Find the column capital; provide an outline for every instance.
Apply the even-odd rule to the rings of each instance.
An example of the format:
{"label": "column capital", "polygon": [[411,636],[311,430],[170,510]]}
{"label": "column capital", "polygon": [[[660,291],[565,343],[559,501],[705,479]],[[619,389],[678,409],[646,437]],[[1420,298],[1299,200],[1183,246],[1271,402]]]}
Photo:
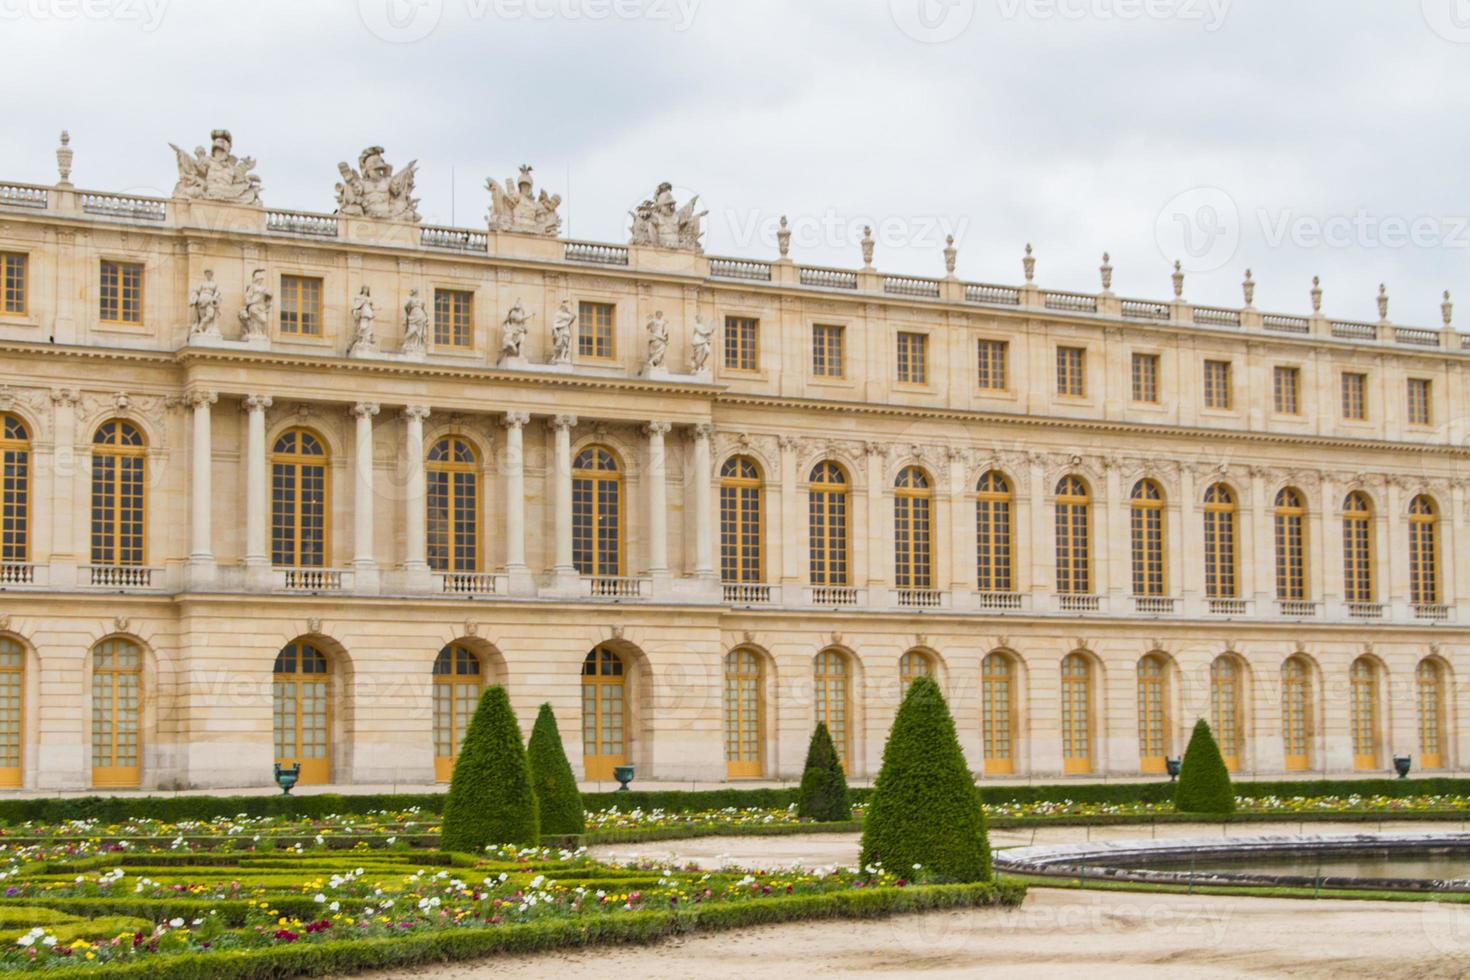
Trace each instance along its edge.
{"label": "column capital", "polygon": [[262,412],[269,408],[273,405],[273,397],[266,395],[246,395],[242,400],[242,407],[248,412]]}
{"label": "column capital", "polygon": [[525,412],[507,412],[502,417],[500,421],[501,425],[507,428],[520,428],[530,422],[530,414]]}
{"label": "column capital", "polygon": [[656,436],[662,437],[671,431],[672,427],[672,423],[665,420],[657,420],[648,422],[642,429],[649,437]]}
{"label": "column capital", "polygon": [[380,407],[378,403],[368,402],[356,402],[349,410],[349,414],[356,419],[370,418],[377,415],[380,411]]}
{"label": "column capital", "polygon": [[218,400],[218,393],[214,391],[202,390],[196,390],[187,393],[185,397],[188,405],[195,409],[206,407],[215,404]]}
{"label": "column capital", "polygon": [[403,408],[402,413],[403,417],[408,420],[421,422],[430,416],[431,410],[429,406],[417,405],[408,405]]}
{"label": "column capital", "polygon": [[693,434],[696,439],[712,439],[716,433],[716,426],[712,423],[697,423],[692,428]]}
{"label": "column capital", "polygon": [[67,387],[57,387],[50,390],[50,398],[52,402],[59,405],[63,404],[74,405],[78,403],[80,399],[80,394],[76,389]]}
{"label": "column capital", "polygon": [[548,426],[554,430],[569,430],[578,424],[578,419],[576,415],[563,414],[553,416],[548,421]]}

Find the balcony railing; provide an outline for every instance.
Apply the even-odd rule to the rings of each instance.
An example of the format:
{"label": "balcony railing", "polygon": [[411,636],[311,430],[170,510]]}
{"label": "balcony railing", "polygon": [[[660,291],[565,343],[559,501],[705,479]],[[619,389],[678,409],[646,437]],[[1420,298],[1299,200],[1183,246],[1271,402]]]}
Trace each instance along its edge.
{"label": "balcony railing", "polygon": [[167,216],[166,203],[159,199],[100,193],[86,192],[81,195],[82,210],[86,213],[104,216],[159,222],[165,221]]}
{"label": "balcony railing", "polygon": [[1055,291],[1044,291],[1042,295],[1044,304],[1047,309],[1070,312],[1096,313],[1098,309],[1098,301],[1096,295],[1079,293]]}
{"label": "balcony railing", "polygon": [[771,264],[767,262],[729,258],[710,258],[710,273],[712,277],[769,282],[772,278]]}
{"label": "balcony railing", "polygon": [[1173,597],[1163,596],[1133,596],[1134,612],[1146,615],[1171,615],[1175,612],[1176,601]]}
{"label": "balcony railing", "polygon": [[651,580],[637,577],[617,576],[593,576],[588,579],[591,596],[598,598],[640,598],[648,594],[651,586]]}
{"label": "balcony railing", "polygon": [[1063,612],[1096,612],[1100,610],[1101,605],[1099,596],[1086,594],[1062,593],[1057,595],[1058,609]]}
{"label": "balcony railing", "polygon": [[1383,603],[1373,602],[1347,602],[1346,608],[1349,618],[1363,620],[1380,619],[1384,616],[1385,607]]}
{"label": "balcony railing", "polygon": [[1247,600],[1231,598],[1210,598],[1206,600],[1207,610],[1210,615],[1233,617],[1249,615],[1249,604]]}
{"label": "balcony railing", "polygon": [[981,303],[994,305],[1015,306],[1021,305],[1021,290],[1017,288],[998,285],[978,283],[965,284],[964,293],[965,301],[971,303]]}
{"label": "balcony railing", "polygon": [[29,585],[36,584],[36,566],[31,563],[17,563],[8,562],[0,564],[0,587]]}
{"label": "balcony railing", "polygon": [[7,183],[0,183],[0,205],[12,207],[44,210],[48,208],[48,190],[41,186]]}
{"label": "balcony railing", "polygon": [[1362,322],[1333,320],[1330,324],[1332,337],[1353,340],[1374,341],[1378,340],[1378,330],[1375,324]]}
{"label": "balcony railing", "polygon": [[436,575],[441,593],[460,596],[493,595],[499,592],[496,574],[490,573],[465,572],[445,572]]}
{"label": "balcony railing", "polygon": [[1448,604],[1430,603],[1417,603],[1412,606],[1415,620],[1432,621],[1447,621],[1449,617],[1449,608]]}
{"label": "balcony railing", "polygon": [[564,246],[564,259],[568,261],[613,266],[627,266],[629,262],[629,253],[627,247],[606,244],[576,241],[565,241]]}
{"label": "balcony railing", "polygon": [[1239,310],[1211,307],[1195,307],[1193,311],[1194,320],[1196,324],[1237,328],[1241,326],[1242,318]]}
{"label": "balcony railing", "polygon": [[484,253],[488,251],[488,233],[481,231],[439,226],[423,226],[420,235],[420,246],[425,247],[475,253]]}
{"label": "balcony railing", "polygon": [[1015,611],[1023,609],[1023,598],[1020,593],[1010,592],[977,591],[975,594],[977,607],[982,611],[990,612],[999,611]]}
{"label": "balcony railing", "polygon": [[898,606],[902,608],[927,609],[943,609],[945,593],[938,590],[916,589],[898,589],[896,593],[896,601]]}
{"label": "balcony railing", "polygon": [[826,586],[814,586],[809,588],[809,603],[814,606],[843,607],[857,606],[859,598],[858,589],[850,587]]}
{"label": "balcony railing", "polygon": [[339,235],[337,216],[302,212],[272,210],[267,212],[267,232],[289,234],[318,239],[336,239]]}
{"label": "balcony railing", "polygon": [[858,277],[855,271],[819,267],[801,266],[798,271],[800,285],[833,289],[858,290]]}
{"label": "balcony railing", "polygon": [[1168,304],[1157,302],[1140,300],[1124,299],[1121,303],[1121,314],[1124,318],[1160,322],[1167,322],[1170,318],[1170,308]]}
{"label": "balcony railing", "polygon": [[351,588],[351,572],[340,569],[314,568],[290,568],[277,570],[278,587],[287,591],[319,593],[326,592],[341,592]]}
{"label": "balcony railing", "polygon": [[1268,331],[1275,332],[1302,334],[1310,334],[1310,324],[1307,318],[1298,316],[1275,314],[1263,314],[1262,319],[1263,328]]}
{"label": "balcony railing", "polygon": [[772,587],[767,584],[741,583],[724,583],[723,588],[723,601],[728,604],[737,605],[763,605],[772,603]]}
{"label": "balcony railing", "polygon": [[116,589],[150,589],[161,583],[161,569],[147,566],[121,565],[87,565],[80,567],[80,581],[89,587]]}
{"label": "balcony railing", "polygon": [[882,289],[885,294],[939,299],[941,290],[940,281],[931,279],[906,276],[884,276],[882,280]]}
{"label": "balcony railing", "polygon": [[1438,348],[1440,344],[1440,335],[1438,331],[1419,328],[1397,327],[1394,331],[1394,339],[1401,344]]}
{"label": "balcony railing", "polygon": [[1277,600],[1277,606],[1278,612],[1281,616],[1291,618],[1314,618],[1318,616],[1320,606],[1318,602],[1310,600]]}

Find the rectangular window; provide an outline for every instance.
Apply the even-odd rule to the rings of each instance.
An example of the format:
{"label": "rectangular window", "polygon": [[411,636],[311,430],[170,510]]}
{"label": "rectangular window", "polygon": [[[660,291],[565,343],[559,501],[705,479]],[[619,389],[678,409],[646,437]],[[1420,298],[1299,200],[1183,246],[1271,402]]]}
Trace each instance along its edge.
{"label": "rectangular window", "polygon": [[724,351],[724,365],[727,370],[753,372],[758,370],[758,344],[759,322],[756,318],[727,316],[725,320]]}
{"label": "rectangular window", "polygon": [[1346,372],[1341,375],[1342,395],[1342,415],[1345,420],[1367,420],[1366,394],[1367,374]]}
{"label": "rectangular window", "polygon": [[1059,346],[1056,351],[1057,391],[1058,395],[1082,398],[1085,394],[1085,352],[1083,348]]}
{"label": "rectangular window", "polygon": [[322,308],[323,282],[322,278],[283,275],[281,279],[280,332],[284,335],[309,336],[322,336]]}
{"label": "rectangular window", "polygon": [[132,325],[140,325],[142,321],[143,281],[143,265],[134,263],[126,263],[103,260],[100,267],[100,319],[104,322]]}
{"label": "rectangular window", "polygon": [[1134,353],[1132,357],[1132,398],[1133,402],[1156,404],[1159,400],[1159,356],[1154,354]]}
{"label": "rectangular window", "polygon": [[1430,405],[1431,383],[1429,379],[1410,378],[1407,382],[1407,419],[1409,424],[1426,426],[1431,424],[1431,409]]}
{"label": "rectangular window", "polygon": [[436,289],[434,297],[434,344],[440,346],[468,348],[473,347],[473,293],[466,290]]}
{"label": "rectangular window", "polygon": [[1298,368],[1289,366],[1276,366],[1273,370],[1273,400],[1274,410],[1277,414],[1300,415],[1300,372]]}
{"label": "rectangular window", "polygon": [[0,296],[0,312],[16,315],[26,315],[28,307],[28,256],[20,253],[0,253],[0,276],[3,276],[3,296]]}
{"label": "rectangular window", "polygon": [[922,385],[927,383],[927,342],[929,337],[925,334],[900,331],[897,335],[897,379],[900,384]]}
{"label": "rectangular window", "polygon": [[978,341],[978,387],[983,390],[1002,391],[1007,390],[1008,342],[1004,341],[982,339]]}
{"label": "rectangular window", "polygon": [[1204,404],[1206,408],[1227,410],[1232,407],[1231,362],[1207,359],[1204,363]]}
{"label": "rectangular window", "polygon": [[610,360],[615,357],[614,315],[614,304],[584,301],[579,303],[578,355],[582,357]]}
{"label": "rectangular window", "polygon": [[845,374],[845,327],[838,325],[814,324],[813,329],[813,361],[812,374],[817,377],[842,378]]}

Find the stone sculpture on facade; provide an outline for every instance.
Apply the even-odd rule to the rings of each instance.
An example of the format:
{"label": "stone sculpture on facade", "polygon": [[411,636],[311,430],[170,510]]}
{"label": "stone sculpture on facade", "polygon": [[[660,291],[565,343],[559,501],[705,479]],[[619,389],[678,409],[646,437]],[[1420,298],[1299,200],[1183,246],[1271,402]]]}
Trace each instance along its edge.
{"label": "stone sculpture on facade", "polygon": [[569,300],[563,300],[554,314],[552,321],[552,354],[549,364],[570,364],[572,333],[577,316],[571,309]]}
{"label": "stone sculpture on facade", "polygon": [[691,342],[690,367],[690,373],[697,375],[707,373],[709,369],[709,358],[711,349],[714,326],[704,322],[702,315],[696,314]]}
{"label": "stone sculpture on facade", "polygon": [[411,289],[404,307],[403,340],[401,351],[406,354],[421,354],[425,350],[430,320],[425,305],[419,296],[417,289]]}
{"label": "stone sculpture on facade", "polygon": [[356,171],[346,162],[338,163],[342,179],[336,186],[339,215],[418,223],[422,219],[417,210],[418,199],[412,196],[417,166],[416,160],[397,173],[385,160],[383,147],[373,146],[362,151]]}
{"label": "stone sculpture on facade", "polygon": [[190,336],[220,337],[218,322],[220,313],[221,295],[212,270],[206,269],[203,274],[203,280],[190,291],[189,304],[192,316]]}
{"label": "stone sculpture on facade", "polygon": [[709,211],[694,212],[698,202],[697,194],[681,207],[677,205],[672,193],[672,185],[665,181],[659,185],[652,199],[644,200],[631,213],[630,244],[702,252],[702,219]]}
{"label": "stone sculpture on facade", "polygon": [[662,311],[656,311],[654,315],[647,323],[646,327],[648,334],[648,352],[645,367],[645,373],[661,372],[664,368],[669,339],[669,330]]}
{"label": "stone sculpture on facade", "polygon": [[354,326],[354,338],[348,350],[349,355],[373,353],[377,348],[374,331],[375,305],[368,286],[364,284],[352,302],[350,310]]}
{"label": "stone sculpture on facade", "polygon": [[238,316],[242,325],[242,336],[246,341],[267,338],[273,300],[273,296],[268,287],[265,270],[255,269],[244,291],[244,305]]}
{"label": "stone sculpture on facade", "polygon": [[218,201],[235,204],[260,206],[260,177],[249,173],[257,162],[251,157],[237,158],[232,152],[232,137],[228,130],[213,130],[209,152],[197,146],[192,156],[175,144],[169,144],[176,153],[179,177],[172,195],[177,198]]}
{"label": "stone sculpture on facade", "polygon": [[517,362],[522,360],[521,347],[529,328],[529,322],[533,315],[526,311],[520,300],[517,300],[508,312],[502,324],[502,342],[499,354],[499,362],[503,364],[507,362]]}
{"label": "stone sculpture on facade", "polygon": [[488,218],[489,230],[500,232],[514,232],[550,236],[558,235],[561,225],[561,218],[557,211],[561,201],[561,195],[549,195],[543,188],[538,195],[533,193],[532,167],[522,164],[518,178],[506,178],[503,189],[494,179],[487,179],[486,186],[493,198]]}

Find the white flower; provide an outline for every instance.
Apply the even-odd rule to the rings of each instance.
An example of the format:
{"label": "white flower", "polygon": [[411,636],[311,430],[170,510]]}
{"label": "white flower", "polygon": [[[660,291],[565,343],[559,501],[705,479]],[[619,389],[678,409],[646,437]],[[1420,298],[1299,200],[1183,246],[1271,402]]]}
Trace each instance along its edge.
{"label": "white flower", "polygon": [[334,912],[338,912],[340,909],[340,902],[332,901],[328,907],[330,911]]}
{"label": "white flower", "polygon": [[170,920],[168,924],[172,928],[180,928],[184,926],[185,922],[184,918],[177,917]]}
{"label": "white flower", "polygon": [[327,899],[326,895],[322,893],[319,893],[314,896],[314,901],[319,904],[323,904],[326,903]]}

